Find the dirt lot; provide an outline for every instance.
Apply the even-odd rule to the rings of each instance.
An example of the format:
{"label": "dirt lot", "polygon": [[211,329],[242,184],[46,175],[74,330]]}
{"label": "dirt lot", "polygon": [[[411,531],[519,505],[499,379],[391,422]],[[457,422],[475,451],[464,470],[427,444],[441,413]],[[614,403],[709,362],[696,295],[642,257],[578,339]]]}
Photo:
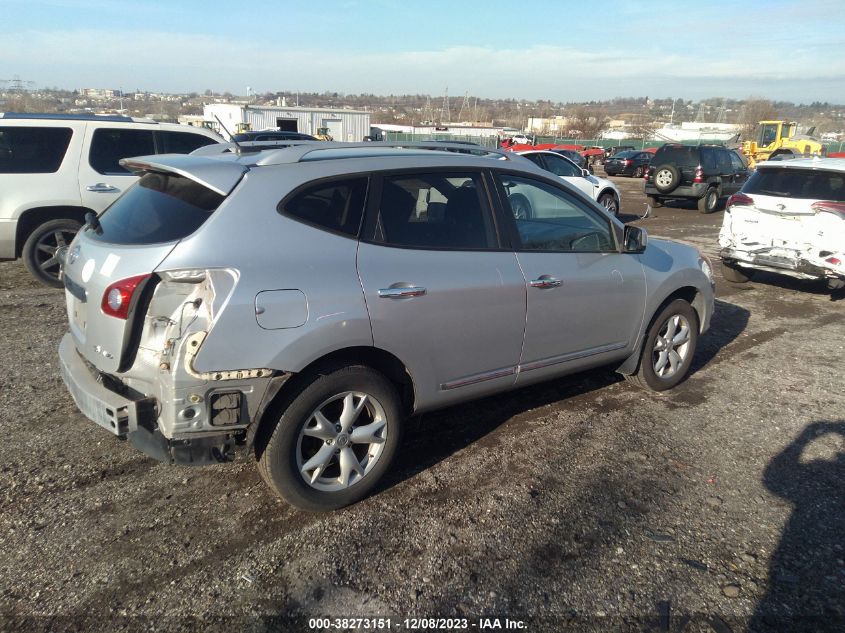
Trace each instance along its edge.
{"label": "dirt lot", "polygon": [[[0,427],[5,443],[0,471],[0,631],[176,630],[265,631],[309,630],[308,617],[391,616],[394,631],[413,629],[412,615],[466,618],[467,629],[480,630],[486,618],[521,620],[529,631],[592,630],[671,631],[842,630],[845,625],[845,406],[843,305],[820,286],[760,275],[752,285],[735,285],[718,278],[717,308],[711,331],[701,339],[691,379],[664,396],[640,391],[606,369],[446,410],[412,422],[400,460],[383,490],[356,506],[325,516],[294,511],[268,493],[251,462],[191,469],[159,465],[120,442],[78,414],[58,375],[55,349],[66,326],[62,293],[36,286],[19,263],[1,263],[0,274]],[[706,216],[691,208],[662,208],[640,223],[653,234],[688,241],[714,256],[722,211]],[[641,214],[645,204],[640,180],[617,178],[623,190],[623,214]]]}

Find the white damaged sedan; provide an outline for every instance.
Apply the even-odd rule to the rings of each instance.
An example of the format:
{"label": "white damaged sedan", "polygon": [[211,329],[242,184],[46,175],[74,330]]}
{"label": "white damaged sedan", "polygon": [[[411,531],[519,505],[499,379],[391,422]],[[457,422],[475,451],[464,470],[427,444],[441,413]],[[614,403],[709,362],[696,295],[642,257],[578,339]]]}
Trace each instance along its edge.
{"label": "white damaged sedan", "polygon": [[754,270],[764,270],[802,279],[826,280],[830,290],[845,288],[845,159],[818,158],[762,162],[740,192],[730,197],[727,203],[719,239],[723,275],[729,282],[747,282]]}

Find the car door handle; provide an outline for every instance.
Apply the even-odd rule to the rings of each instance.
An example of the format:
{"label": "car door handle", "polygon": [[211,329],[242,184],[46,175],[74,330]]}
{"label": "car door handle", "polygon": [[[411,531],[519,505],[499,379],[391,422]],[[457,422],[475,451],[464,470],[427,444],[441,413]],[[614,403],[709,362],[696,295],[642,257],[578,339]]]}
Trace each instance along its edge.
{"label": "car door handle", "polygon": [[426,288],[422,287],[410,286],[412,287],[392,287],[378,290],[378,294],[379,298],[389,298],[394,299],[401,298],[416,297],[426,295]]}
{"label": "car door handle", "polygon": [[120,191],[120,189],[116,187],[109,185],[105,183],[98,183],[96,184],[87,186],[86,188],[88,192],[107,193],[116,193]]}
{"label": "car door handle", "polygon": [[558,287],[562,285],[562,281],[550,276],[545,275],[540,277],[529,282],[530,286],[536,288],[549,288]]}

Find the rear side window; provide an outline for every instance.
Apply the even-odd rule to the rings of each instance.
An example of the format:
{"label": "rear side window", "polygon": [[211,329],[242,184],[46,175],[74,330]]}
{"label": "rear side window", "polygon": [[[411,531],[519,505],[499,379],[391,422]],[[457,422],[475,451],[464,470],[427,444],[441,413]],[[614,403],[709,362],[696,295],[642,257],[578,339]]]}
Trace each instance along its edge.
{"label": "rear side window", "polygon": [[101,234],[89,229],[86,234],[94,240],[116,244],[133,245],[164,243],[179,240],[193,233],[205,222],[224,200],[224,196],[190,179],[173,174],[149,172],[141,177],[137,184],[129,189],[99,216]]}
{"label": "rear side window", "polygon": [[294,194],[291,198],[279,205],[279,211],[310,224],[352,236],[358,235],[368,187],[368,178],[356,178],[344,180],[319,183]]}
{"label": "rear side window", "polygon": [[215,143],[215,140],[206,136],[199,134],[184,132],[175,132],[168,131],[164,132],[160,132],[163,143],[163,153],[174,153],[187,154],[201,147]]}
{"label": "rear side window", "polygon": [[667,163],[679,166],[686,166],[693,167],[697,166],[699,162],[698,153],[698,148],[690,146],[664,146],[658,150],[652,162],[656,165]]}
{"label": "rear side window", "polygon": [[124,129],[101,128],[94,131],[89,156],[89,164],[99,173],[105,175],[128,175],[130,172],[119,164],[120,159],[125,158],[155,154],[153,131]]}
{"label": "rear side window", "polygon": [[73,131],[69,128],[33,127],[0,127],[0,173],[53,173],[58,171],[66,153]]}
{"label": "rear side window", "polygon": [[758,168],[753,174],[742,189],[746,193],[801,199],[826,200],[841,202],[845,202],[845,173],[822,170],[816,170],[781,168]]}
{"label": "rear side window", "polygon": [[481,194],[483,187],[480,174],[439,173],[431,174],[385,176],[373,241],[387,245],[436,249],[481,249],[494,248],[496,244],[495,233],[488,207],[484,204]]}

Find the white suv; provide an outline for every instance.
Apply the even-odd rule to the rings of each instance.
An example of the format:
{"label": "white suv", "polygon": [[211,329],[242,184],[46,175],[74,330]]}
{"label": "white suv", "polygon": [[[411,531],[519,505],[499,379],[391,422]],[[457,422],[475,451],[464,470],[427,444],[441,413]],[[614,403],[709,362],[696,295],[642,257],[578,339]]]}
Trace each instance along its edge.
{"label": "white suv", "polygon": [[610,180],[594,176],[586,169],[582,169],[571,160],[552,151],[540,150],[517,151],[516,153],[530,160],[541,168],[554,174],[603,206],[611,215],[618,216],[621,203],[620,193],[615,184]]}
{"label": "white suv", "polygon": [[831,290],[845,289],[845,160],[836,158],[817,158],[759,163],[755,172],[739,192],[730,197],[727,203],[719,239],[723,276],[730,281],[740,283],[748,281],[757,269],[803,279],[825,280]]}
{"label": "white suv", "polygon": [[22,258],[33,275],[45,284],[60,287],[57,248],[69,244],[88,212],[100,213],[138,178],[119,164],[120,158],[163,153],[189,153],[199,147],[222,141],[219,136],[207,129],[118,116],[0,113],[0,260]]}

